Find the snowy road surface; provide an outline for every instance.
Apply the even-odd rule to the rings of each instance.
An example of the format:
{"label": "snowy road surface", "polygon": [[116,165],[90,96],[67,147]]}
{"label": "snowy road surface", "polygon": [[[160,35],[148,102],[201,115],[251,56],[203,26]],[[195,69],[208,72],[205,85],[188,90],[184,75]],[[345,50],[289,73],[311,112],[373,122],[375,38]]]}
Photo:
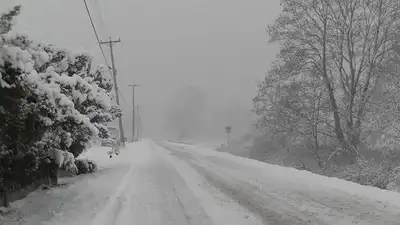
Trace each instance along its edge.
{"label": "snowy road surface", "polygon": [[400,194],[367,187],[336,179],[328,178],[297,170],[275,166],[212,151],[200,147],[166,143],[155,143],[149,140],[126,146],[119,156],[108,159],[104,149],[98,148],[98,152],[89,152],[88,157],[97,159],[102,168],[96,173],[64,180],[67,184],[50,190],[39,191],[12,205],[17,211],[5,217],[0,217],[0,224],[49,225],[84,225],[223,225],[265,224],[270,225],[301,225],[305,224],[326,225],[343,225],[352,224],[369,225],[400,224]]}

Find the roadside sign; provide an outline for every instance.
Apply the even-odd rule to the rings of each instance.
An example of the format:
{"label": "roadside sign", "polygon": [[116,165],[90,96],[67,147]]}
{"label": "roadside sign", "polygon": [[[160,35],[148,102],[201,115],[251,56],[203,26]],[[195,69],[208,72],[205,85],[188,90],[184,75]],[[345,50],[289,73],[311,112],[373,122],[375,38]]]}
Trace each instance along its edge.
{"label": "roadside sign", "polygon": [[227,126],[226,128],[225,126],[225,132],[229,134],[231,131],[231,126]]}

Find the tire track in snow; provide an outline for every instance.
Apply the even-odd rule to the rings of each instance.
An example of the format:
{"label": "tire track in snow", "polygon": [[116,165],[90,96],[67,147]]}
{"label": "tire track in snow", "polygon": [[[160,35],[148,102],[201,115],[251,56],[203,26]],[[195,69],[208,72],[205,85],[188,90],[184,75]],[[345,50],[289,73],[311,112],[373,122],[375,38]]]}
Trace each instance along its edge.
{"label": "tire track in snow", "polygon": [[212,183],[203,178],[205,177],[194,169],[189,163],[187,159],[185,160],[180,159],[174,155],[175,151],[162,143],[155,144],[163,158],[170,163],[185,181],[190,189],[196,194],[196,196],[212,220],[214,224],[228,224],[235,225],[250,224],[259,225],[264,224],[249,210],[242,206],[225,194],[220,192]]}
{"label": "tire track in snow", "polygon": [[157,165],[156,167],[157,169],[152,171],[159,171],[154,173],[158,178],[164,186],[165,190],[171,198],[169,199],[170,203],[170,207],[175,207],[175,213],[183,215],[180,218],[179,224],[192,225],[214,225],[210,217],[205,211],[204,207],[200,204],[198,199],[180,174],[170,162],[165,160],[165,158],[160,155],[156,145],[152,145],[151,148],[154,153],[154,160]]}
{"label": "tire track in snow", "polygon": [[[139,162],[136,166],[128,185],[121,194],[121,202],[117,202],[113,207],[113,211],[109,210],[108,214],[114,217],[108,220],[110,225],[123,225],[127,224],[150,225],[211,225],[213,224],[203,208],[195,197],[182,178],[172,165],[159,156],[158,151],[151,147],[137,151],[145,151],[144,154],[137,152],[140,157],[136,158]],[[104,225],[108,222],[104,221]],[[144,160],[139,159],[144,158]]]}
{"label": "tire track in snow", "polygon": [[[325,224],[325,223],[309,216],[299,212],[287,214],[282,213],[278,208],[275,209],[270,207],[273,205],[271,201],[276,201],[274,204],[281,207],[290,207],[284,202],[280,202],[280,199],[268,194],[267,192],[263,193],[251,184],[246,182],[240,177],[233,177],[232,175],[221,170],[220,166],[224,167],[225,165],[221,165],[210,162],[205,158],[201,158],[201,161],[188,152],[180,150],[171,146],[162,145],[166,148],[176,157],[186,162],[215,187],[224,193],[240,205],[253,213],[266,225],[272,224],[277,225],[306,225],[313,224],[312,220],[318,224]],[[232,167],[233,165],[229,165],[226,169],[231,170],[235,170],[239,168]]]}
{"label": "tire track in snow", "polygon": [[166,165],[168,166],[172,176],[171,176],[173,183],[172,182],[173,187],[173,191],[177,198],[177,201],[186,219],[188,225],[201,225],[205,224],[209,225],[213,225],[212,221],[198,201],[198,200],[187,185],[185,181],[178,173],[172,165]]}
{"label": "tire track in snow", "polygon": [[93,225],[114,225],[118,217],[119,212],[121,209],[123,202],[124,195],[126,191],[127,187],[130,182],[132,178],[133,172],[136,168],[134,164],[132,162],[129,169],[126,173],[117,187],[116,191],[114,193],[110,198],[110,199],[106,205],[101,211],[96,214],[91,223]]}
{"label": "tire track in snow", "polygon": [[[132,186],[133,182],[128,182],[125,186],[124,190],[118,198],[117,206],[115,209],[113,218],[112,223],[111,225],[116,225],[120,224],[119,221],[121,219],[123,220],[127,218],[127,213],[129,216],[130,212],[130,205],[132,201],[131,198],[131,190],[130,186]],[[138,176],[139,170],[138,166],[135,166],[133,171],[129,179],[129,181],[133,180]],[[126,224],[126,221],[123,221],[123,224]]]}

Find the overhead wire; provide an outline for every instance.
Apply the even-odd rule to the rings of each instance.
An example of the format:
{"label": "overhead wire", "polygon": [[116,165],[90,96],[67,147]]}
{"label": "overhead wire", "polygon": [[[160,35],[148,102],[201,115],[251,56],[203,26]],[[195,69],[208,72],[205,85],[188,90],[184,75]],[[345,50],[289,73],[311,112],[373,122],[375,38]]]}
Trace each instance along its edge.
{"label": "overhead wire", "polygon": [[[100,22],[102,26],[106,33],[108,33],[108,28],[105,22],[103,13],[101,5],[99,0],[93,0],[93,4],[95,5],[95,9],[97,10],[97,15],[99,16]],[[128,104],[125,98],[120,89],[118,89],[118,91],[121,97],[122,101],[126,104]],[[118,77],[117,78],[118,80]]]}
{"label": "overhead wire", "polygon": [[[102,29],[107,35],[109,32],[109,30],[104,18],[104,14],[102,8],[100,0],[94,0],[90,1],[92,2],[94,7],[95,13],[95,15],[97,15]],[[121,81],[117,75],[117,77],[118,83],[122,82]],[[123,45],[123,42],[120,43]],[[123,94],[121,93],[120,93],[121,95]]]}
{"label": "overhead wire", "polygon": [[106,34],[109,34],[109,30],[108,27],[105,22],[104,17],[103,11],[99,0],[91,0],[93,1],[93,5],[94,5],[97,12],[97,16],[98,15],[100,19],[100,23],[102,26],[102,28]]}
{"label": "overhead wire", "polygon": [[124,97],[121,91],[119,90],[118,90],[121,97],[125,104],[127,104],[127,102]]}
{"label": "overhead wire", "polygon": [[83,0],[88,16],[90,20],[91,24],[93,30],[99,47],[102,55],[104,59],[105,63],[111,74],[112,76],[113,74],[113,73],[109,64],[107,58],[105,54],[97,31],[91,15],[88,5],[86,0]]}
{"label": "overhead wire", "polygon": [[[102,55],[104,59],[106,65],[111,75],[114,75],[109,64],[106,56],[103,49],[102,45],[95,25],[91,14],[86,0],[83,0],[84,2],[87,13],[90,20],[91,25],[93,29],[96,39]],[[124,103],[127,104],[127,101],[126,101],[124,96],[120,90],[118,88],[118,91]],[[100,18],[103,26],[105,27],[105,24],[103,18],[102,12],[100,11]],[[101,5],[97,4],[98,10],[100,10],[100,6]],[[99,3],[96,1],[95,1],[95,2]]]}
{"label": "overhead wire", "polygon": [[[86,0],[83,0],[84,2],[87,13],[90,20],[91,25],[93,29],[97,42],[103,57],[106,65],[111,75],[113,75],[113,73],[109,64],[107,58],[105,54],[102,46],[101,43],[96,27],[93,21],[92,15],[91,14]],[[120,90],[118,90],[120,95],[123,100],[126,105],[127,103],[123,95]],[[101,12],[100,11],[101,19],[101,20],[104,26],[105,26],[104,20],[103,20]],[[99,4],[98,7],[100,7]]]}

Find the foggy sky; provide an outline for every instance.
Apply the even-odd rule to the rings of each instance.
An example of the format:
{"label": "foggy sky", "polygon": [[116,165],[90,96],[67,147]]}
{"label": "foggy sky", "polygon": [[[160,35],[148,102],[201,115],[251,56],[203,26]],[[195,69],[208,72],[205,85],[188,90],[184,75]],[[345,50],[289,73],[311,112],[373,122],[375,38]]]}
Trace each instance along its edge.
{"label": "foggy sky", "polygon": [[[190,85],[202,88],[207,92],[211,111],[217,111],[218,118],[208,118],[212,120],[227,120],[221,123],[233,123],[233,131],[246,128],[248,122],[247,113],[252,106],[252,99],[255,95],[257,82],[263,78],[277,52],[277,46],[267,46],[268,38],[266,27],[279,15],[279,0],[111,0],[88,0],[98,30],[103,41],[109,36],[122,39],[122,43],[115,45],[115,53],[119,84],[123,97],[121,101],[124,111],[124,121],[126,133],[130,135],[131,125],[131,90],[127,85],[133,83],[142,85],[136,91],[137,102],[142,110],[144,132],[149,135],[163,135],[159,125],[163,123],[163,114],[168,106],[167,98],[180,88]],[[0,0],[0,13],[4,12],[15,4],[22,4],[22,14],[18,19],[16,30],[25,32],[34,39],[78,50],[85,50],[91,52],[99,63],[104,63],[97,44],[82,0]],[[220,129],[223,134],[223,127],[219,123],[215,129]],[[236,108],[236,113],[228,113]],[[104,47],[108,57],[108,48]]]}

